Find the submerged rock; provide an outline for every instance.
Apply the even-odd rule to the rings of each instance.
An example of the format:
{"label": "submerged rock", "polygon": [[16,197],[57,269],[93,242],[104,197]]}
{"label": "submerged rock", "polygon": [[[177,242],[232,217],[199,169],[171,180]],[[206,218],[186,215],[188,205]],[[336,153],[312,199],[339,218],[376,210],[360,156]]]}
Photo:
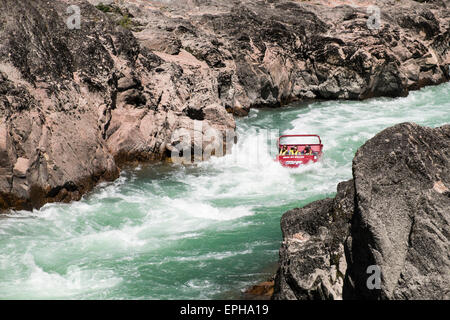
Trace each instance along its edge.
{"label": "submerged rock", "polygon": [[270,280],[262,282],[247,289],[242,293],[241,298],[244,300],[270,300],[273,295],[274,291],[274,281],[275,280],[271,279]]}
{"label": "submerged rock", "polygon": [[[336,198],[315,202],[301,209],[292,210],[284,215],[281,223],[284,239],[280,252],[280,267],[277,274],[274,299],[450,299],[450,126],[433,129],[410,123],[404,123],[384,130],[359,149],[353,161],[353,180],[339,185]],[[373,270],[380,270],[379,287],[376,279],[372,278]],[[345,248],[345,256],[341,255]]]}

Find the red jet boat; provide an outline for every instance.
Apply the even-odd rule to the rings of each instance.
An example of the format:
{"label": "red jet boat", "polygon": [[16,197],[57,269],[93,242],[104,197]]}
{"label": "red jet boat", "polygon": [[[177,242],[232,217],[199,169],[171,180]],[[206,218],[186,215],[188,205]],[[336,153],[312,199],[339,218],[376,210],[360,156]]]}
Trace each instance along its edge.
{"label": "red jet boat", "polygon": [[277,156],[277,160],[283,166],[291,168],[295,168],[310,163],[314,163],[320,160],[323,154],[323,147],[320,136],[316,135],[283,135],[278,139],[279,153]]}

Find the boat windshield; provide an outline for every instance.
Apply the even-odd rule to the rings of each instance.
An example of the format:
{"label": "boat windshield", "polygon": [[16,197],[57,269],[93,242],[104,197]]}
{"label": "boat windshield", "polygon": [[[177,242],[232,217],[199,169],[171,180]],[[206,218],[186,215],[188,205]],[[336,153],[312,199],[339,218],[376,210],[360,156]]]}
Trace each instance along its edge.
{"label": "boat windshield", "polygon": [[307,145],[320,144],[320,139],[316,136],[290,136],[286,137],[282,137],[280,140],[280,145]]}

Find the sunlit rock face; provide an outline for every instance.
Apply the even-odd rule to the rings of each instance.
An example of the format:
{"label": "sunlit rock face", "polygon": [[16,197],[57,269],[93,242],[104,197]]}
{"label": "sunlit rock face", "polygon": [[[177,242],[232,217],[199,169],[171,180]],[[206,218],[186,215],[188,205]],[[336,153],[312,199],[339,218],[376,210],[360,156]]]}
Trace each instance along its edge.
{"label": "sunlit rock face", "polygon": [[[216,142],[220,142],[221,133],[235,128],[234,118],[221,103],[208,67],[186,53],[186,64],[176,63],[169,58],[165,60],[140,44],[131,31],[117,24],[104,13],[85,1],[71,2],[79,7],[81,14],[80,29],[69,29],[68,3],[61,1],[2,1],[0,37],[2,41],[0,60],[0,182],[0,208],[32,209],[50,201],[69,201],[78,199],[100,181],[117,179],[120,166],[129,162],[159,160],[171,155],[174,132],[183,129],[193,136],[195,128],[200,135],[215,136],[207,131],[218,131]],[[202,115],[200,120],[191,109]]]}
{"label": "sunlit rock face", "polygon": [[[259,1],[247,0],[231,1],[213,0],[151,1],[109,1],[111,9],[105,9],[113,19],[120,20],[122,16],[132,17],[130,27],[142,44],[155,52],[171,55],[173,60],[182,61],[183,56],[179,53],[186,51],[208,66],[217,82],[221,100],[229,108],[241,113],[243,108],[258,106],[276,106],[291,100],[314,98],[337,99],[360,99],[375,96],[393,96],[406,95],[409,90],[449,80],[449,13],[445,3],[439,1],[423,4],[412,1],[377,1],[375,8],[370,1]],[[95,5],[102,1],[91,0]]]}
{"label": "sunlit rock face", "polygon": [[[184,149],[200,150],[211,149],[209,155],[226,148],[225,134],[235,129],[233,115],[245,116],[250,108],[264,106],[277,107],[292,101],[307,99],[361,99],[374,96],[398,96],[423,86],[448,81],[449,53],[449,12],[443,3],[382,2],[380,21],[372,21],[366,7],[343,5],[337,2],[263,1],[150,1],[132,0],[126,1],[0,0],[0,208],[32,209],[50,201],[69,201],[78,199],[100,181],[116,179],[123,164],[163,159]],[[201,138],[180,141],[178,132]]]}

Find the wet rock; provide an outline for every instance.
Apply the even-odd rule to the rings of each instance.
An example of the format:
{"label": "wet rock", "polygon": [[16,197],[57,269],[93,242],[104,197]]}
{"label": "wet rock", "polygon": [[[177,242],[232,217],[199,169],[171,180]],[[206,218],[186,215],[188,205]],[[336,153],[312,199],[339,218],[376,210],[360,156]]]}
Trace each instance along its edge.
{"label": "wet rock", "polygon": [[274,289],[274,281],[272,278],[271,280],[265,281],[260,283],[245,290],[242,296],[243,300],[270,300],[273,295]]}

